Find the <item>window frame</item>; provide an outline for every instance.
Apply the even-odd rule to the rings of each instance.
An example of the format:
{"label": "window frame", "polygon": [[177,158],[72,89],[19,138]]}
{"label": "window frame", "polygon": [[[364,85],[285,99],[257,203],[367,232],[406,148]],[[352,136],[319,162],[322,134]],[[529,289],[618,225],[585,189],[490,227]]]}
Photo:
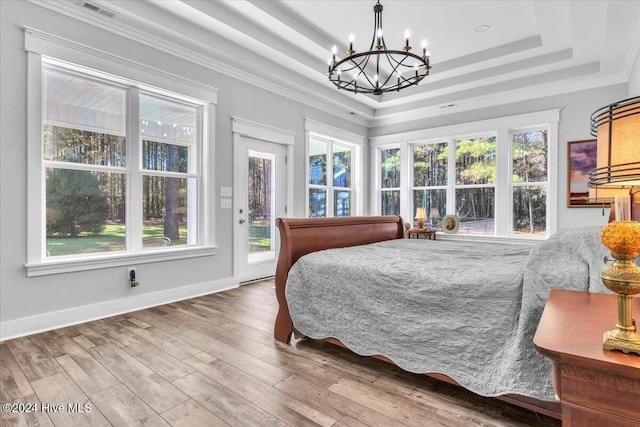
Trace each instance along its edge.
{"label": "window frame", "polygon": [[[415,191],[431,191],[444,190],[445,192],[447,203],[451,199],[449,195],[449,182],[451,182],[449,155],[447,159],[447,185],[417,186],[415,182],[415,161],[414,150],[416,146],[421,146],[446,144],[447,150],[450,145],[450,141],[446,139],[434,139],[427,142],[421,143],[416,142],[408,145],[409,164],[410,168],[409,172],[410,174],[409,178],[411,186],[409,190],[408,201],[410,204],[412,216],[408,222],[412,224],[416,223],[415,219],[412,215],[416,212],[416,208],[414,205],[415,196],[414,195]],[[428,217],[424,224],[430,223],[431,219],[431,212],[426,212]],[[445,210],[448,210],[448,206],[445,206]]]}
{"label": "window frame", "polygon": [[[25,265],[27,276],[37,276],[170,260],[214,255],[216,251],[213,216],[215,199],[208,194],[215,187],[213,174],[214,154],[215,105],[218,90],[108,53],[53,36],[47,33],[25,28],[25,49],[27,53],[27,108],[29,120],[27,126],[28,157],[27,176],[27,261]],[[46,228],[45,205],[46,187],[43,154],[43,66],[59,67],[91,78],[104,80],[110,84],[127,86],[127,187],[133,189],[126,194],[126,216],[127,226],[134,230],[138,221],[141,228],[142,218],[136,219],[136,209],[132,209],[133,203],[139,203],[142,213],[142,182],[136,187],[131,185],[136,176],[142,177],[140,152],[142,141],[139,137],[139,121],[137,92],[141,91],[156,96],[170,95],[170,99],[201,105],[201,113],[198,125],[200,138],[198,158],[197,211],[197,244],[165,248],[161,250],[143,249],[133,244],[135,233],[128,232],[127,250],[51,257],[46,257]]]}
{"label": "window frame", "polygon": [[[371,212],[377,215],[381,213],[381,191],[380,172],[381,150],[391,148],[399,147],[401,151],[401,214],[406,222],[413,223],[413,192],[414,188],[413,175],[413,146],[447,142],[449,147],[455,147],[456,141],[467,138],[496,135],[496,184],[487,184],[495,188],[495,229],[493,235],[460,234],[447,236],[447,238],[458,239],[504,240],[513,241],[521,240],[526,241],[545,239],[557,231],[557,215],[558,135],[559,109],[498,118],[481,121],[380,136],[371,138],[371,147],[373,152],[371,157],[372,181],[375,185],[372,189]],[[547,224],[545,237],[533,237],[513,235],[513,184],[512,180],[513,134],[531,130],[542,130],[547,129]],[[467,187],[455,184],[455,150],[449,150],[448,167],[447,204],[447,213],[455,212],[455,189]],[[481,185],[471,185],[476,188]]]}
{"label": "window frame", "polygon": [[[377,148],[375,158],[375,183],[377,190],[374,198],[376,201],[377,210],[373,211],[382,214],[382,193],[387,192],[400,191],[400,203],[399,214],[406,218],[410,218],[403,215],[403,203],[406,203],[409,196],[405,190],[406,183],[412,180],[408,175],[409,168],[407,166],[405,161],[403,160],[407,154],[407,148],[405,144],[393,144],[382,146]],[[382,187],[382,151],[394,150],[392,149],[399,149],[400,165],[400,187]],[[413,219],[406,222],[413,223]]]}
{"label": "window frame", "polygon": [[[350,216],[362,215],[363,200],[362,177],[362,167],[363,163],[362,148],[365,137],[307,119],[305,123],[306,136],[305,153],[305,189],[304,216],[309,218],[309,197],[311,189],[322,189],[326,191],[325,217],[335,217],[334,195],[336,191],[350,190],[351,194]],[[310,184],[309,179],[310,170],[309,163],[310,143],[312,138],[323,141],[327,144],[327,178],[326,185]],[[351,149],[352,154],[351,165],[351,188],[334,186],[333,179],[333,144]]]}

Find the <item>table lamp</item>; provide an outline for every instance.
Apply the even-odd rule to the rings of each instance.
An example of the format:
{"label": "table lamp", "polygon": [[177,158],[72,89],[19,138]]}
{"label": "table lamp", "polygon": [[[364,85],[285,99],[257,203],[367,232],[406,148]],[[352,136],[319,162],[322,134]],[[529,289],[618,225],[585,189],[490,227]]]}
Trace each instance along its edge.
{"label": "table lamp", "polygon": [[415,219],[418,220],[418,228],[421,229],[424,227],[424,219],[427,218],[425,208],[421,207],[417,207],[416,212]]}
{"label": "table lamp", "polygon": [[640,354],[640,337],[636,332],[636,327],[632,312],[632,298],[640,292],[640,268],[633,262],[640,252],[640,222],[631,220],[633,198],[639,196],[640,188],[640,96],[608,105],[594,112],[591,117],[591,134],[597,137],[597,168],[589,172],[590,200],[597,202],[614,202],[611,207],[615,214],[615,219],[607,224],[601,232],[601,241],[611,252],[616,261],[604,267],[601,273],[601,278],[605,286],[617,294],[618,300],[618,321],[615,329],[604,333],[602,346],[606,350],[620,350],[626,353],[632,352]]}
{"label": "table lamp", "polygon": [[431,227],[435,226],[436,220],[440,215],[438,208],[431,208],[430,211]]}

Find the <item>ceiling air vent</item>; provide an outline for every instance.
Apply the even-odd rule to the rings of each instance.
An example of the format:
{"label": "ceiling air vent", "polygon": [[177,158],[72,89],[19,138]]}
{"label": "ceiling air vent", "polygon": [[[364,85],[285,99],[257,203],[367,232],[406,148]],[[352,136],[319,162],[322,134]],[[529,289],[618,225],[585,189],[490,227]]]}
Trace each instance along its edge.
{"label": "ceiling air vent", "polygon": [[112,12],[99,6],[87,1],[82,1],[78,3],[80,6],[89,10],[93,12],[101,14],[110,18],[114,18],[116,14]]}

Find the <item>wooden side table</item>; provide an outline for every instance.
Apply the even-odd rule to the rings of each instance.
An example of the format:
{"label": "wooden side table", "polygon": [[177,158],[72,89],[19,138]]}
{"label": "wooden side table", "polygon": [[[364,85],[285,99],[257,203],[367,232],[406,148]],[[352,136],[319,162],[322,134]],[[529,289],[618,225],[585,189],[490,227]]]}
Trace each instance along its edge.
{"label": "wooden side table", "polygon": [[412,237],[419,238],[420,234],[426,237],[431,240],[436,240],[436,231],[435,229],[424,227],[426,228],[419,229],[421,228],[410,228],[407,232],[407,237],[410,238]]}
{"label": "wooden side table", "polygon": [[[553,382],[556,398],[561,402],[563,426],[610,426],[623,427],[640,426],[640,355],[602,349],[603,332],[614,329],[617,318],[617,297],[613,295],[554,289],[550,294],[533,341],[536,350],[552,360]],[[633,307],[635,316],[640,315],[640,298],[634,298]]]}

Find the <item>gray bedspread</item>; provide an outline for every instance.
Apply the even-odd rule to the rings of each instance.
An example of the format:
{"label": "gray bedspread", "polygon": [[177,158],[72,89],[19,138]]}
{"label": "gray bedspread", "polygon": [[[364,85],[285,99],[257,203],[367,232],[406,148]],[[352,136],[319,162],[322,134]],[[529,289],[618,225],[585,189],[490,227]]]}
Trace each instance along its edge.
{"label": "gray bedspread", "polygon": [[546,241],[530,246],[506,244],[401,239],[348,248],[326,250],[309,254],[298,260],[289,273],[286,290],[288,304],[295,328],[304,335],[313,338],[335,337],[359,355],[384,355],[405,370],[416,373],[438,373],[447,375],[469,390],[484,396],[495,396],[514,393],[547,401],[554,401],[550,362],[534,350],[532,340],[550,289],[559,288],[607,292],[599,278],[606,250],[599,240],[600,227],[584,229],[572,229],[559,232]]}

